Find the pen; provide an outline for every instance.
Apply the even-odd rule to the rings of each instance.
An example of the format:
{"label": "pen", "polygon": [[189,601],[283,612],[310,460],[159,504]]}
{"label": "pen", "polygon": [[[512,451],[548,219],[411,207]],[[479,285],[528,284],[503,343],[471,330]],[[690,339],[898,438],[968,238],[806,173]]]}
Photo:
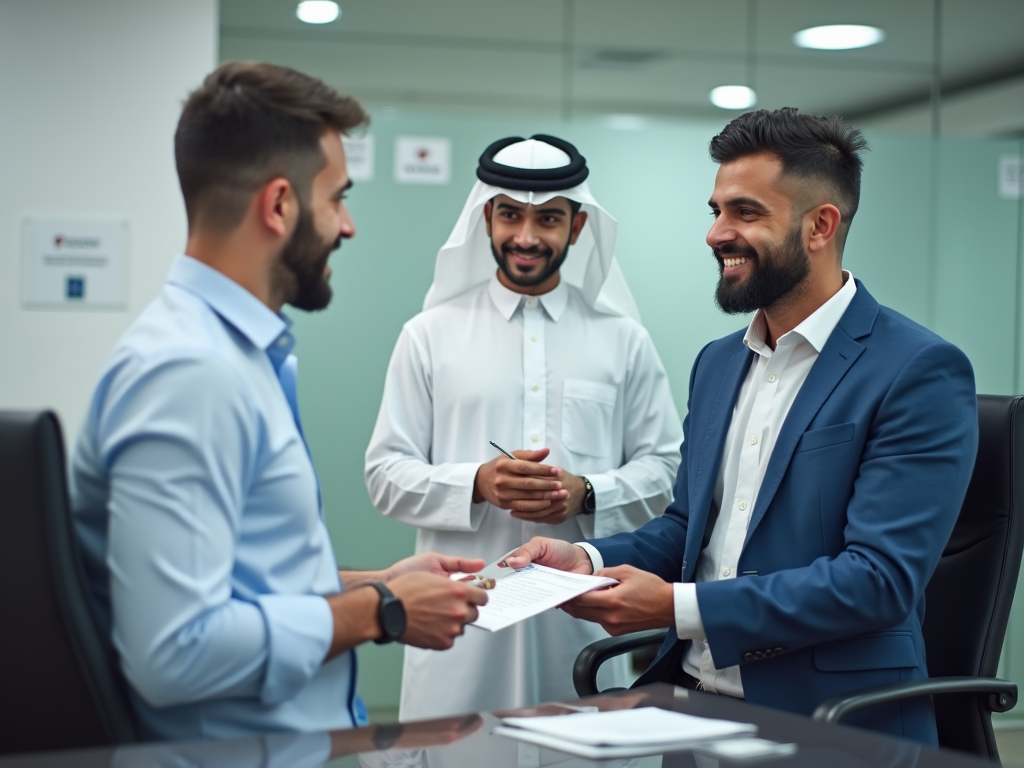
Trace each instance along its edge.
{"label": "pen", "polygon": [[491,445],[495,448],[501,453],[510,459],[517,460],[515,457],[495,443],[494,441],[489,441]]}

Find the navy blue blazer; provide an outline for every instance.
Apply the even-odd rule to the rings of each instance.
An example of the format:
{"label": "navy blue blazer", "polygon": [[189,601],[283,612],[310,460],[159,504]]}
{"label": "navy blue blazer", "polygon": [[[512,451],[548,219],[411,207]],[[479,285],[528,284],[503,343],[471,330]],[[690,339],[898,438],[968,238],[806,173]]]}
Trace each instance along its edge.
{"label": "navy blue blazer", "polygon": [[[747,701],[807,715],[824,699],[868,686],[927,677],[922,631],[924,590],[952,530],[969,482],[977,450],[977,405],[972,367],[962,351],[914,322],[879,304],[858,280],[855,297],[821,351],[780,430],[752,515],[736,578],[697,584],[698,604],[716,668],[739,665]],[[706,345],[693,365],[674,500],[665,513],[636,531],[593,541],[609,567],[628,563],[672,581],[692,581],[705,532],[726,438],[739,390],[754,355],[742,344],[744,330]],[[850,724],[937,744],[931,699],[917,699],[865,710],[849,719]],[[637,684],[667,679],[671,668],[678,668],[685,647],[672,628],[660,654]]]}

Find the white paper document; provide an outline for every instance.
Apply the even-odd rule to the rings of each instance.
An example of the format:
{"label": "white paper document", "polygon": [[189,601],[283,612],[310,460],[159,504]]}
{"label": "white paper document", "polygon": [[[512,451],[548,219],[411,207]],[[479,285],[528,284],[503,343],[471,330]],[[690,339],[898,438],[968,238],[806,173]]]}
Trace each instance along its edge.
{"label": "white paper document", "polygon": [[506,717],[494,733],[590,758],[636,756],[694,747],[702,743],[731,737],[748,735],[756,732],[756,725],[694,716],[653,707],[635,709],[546,717]]}
{"label": "white paper document", "polygon": [[480,608],[477,620],[470,625],[493,632],[500,630],[564,603],[589,591],[619,583],[614,579],[566,572],[531,563],[523,569],[500,568],[492,564],[475,576],[494,579],[494,587],[488,591],[488,603]]}

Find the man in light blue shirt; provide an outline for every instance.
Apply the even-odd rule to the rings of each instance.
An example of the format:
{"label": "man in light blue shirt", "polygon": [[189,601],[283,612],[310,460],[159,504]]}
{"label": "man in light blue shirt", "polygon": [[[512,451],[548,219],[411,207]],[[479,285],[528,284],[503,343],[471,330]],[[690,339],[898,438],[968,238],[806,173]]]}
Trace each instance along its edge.
{"label": "man in light blue shirt", "polygon": [[356,231],[342,201],[349,182],[340,135],[367,121],[358,103],[295,71],[267,65],[229,63],[219,67],[187,101],[175,136],[176,161],[190,223],[185,255],[176,256],[163,291],[122,336],[102,374],[72,460],[71,497],[90,583],[101,616],[109,627],[145,735],[162,739],[220,738],[267,730],[325,730],[362,724],[366,715],[356,692],[355,646],[368,640],[401,642],[432,649],[449,648],[487,598],[481,590],[447,579],[449,571],[482,569],[481,562],[429,553],[401,561],[382,572],[339,572],[321,512],[319,485],[303,436],[297,405],[295,342],[281,307],[321,310],[330,300],[328,256]]}

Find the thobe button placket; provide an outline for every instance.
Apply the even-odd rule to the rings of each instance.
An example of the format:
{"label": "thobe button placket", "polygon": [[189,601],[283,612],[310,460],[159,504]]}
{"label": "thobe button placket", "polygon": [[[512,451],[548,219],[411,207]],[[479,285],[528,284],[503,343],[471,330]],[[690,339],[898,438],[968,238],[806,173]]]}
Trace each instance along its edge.
{"label": "thobe button placket", "polygon": [[536,298],[530,297],[523,301],[522,310],[524,339],[528,339],[530,343],[524,343],[523,352],[523,444],[538,447],[546,441],[547,396],[545,384],[547,380],[544,338],[545,326],[544,310]]}

